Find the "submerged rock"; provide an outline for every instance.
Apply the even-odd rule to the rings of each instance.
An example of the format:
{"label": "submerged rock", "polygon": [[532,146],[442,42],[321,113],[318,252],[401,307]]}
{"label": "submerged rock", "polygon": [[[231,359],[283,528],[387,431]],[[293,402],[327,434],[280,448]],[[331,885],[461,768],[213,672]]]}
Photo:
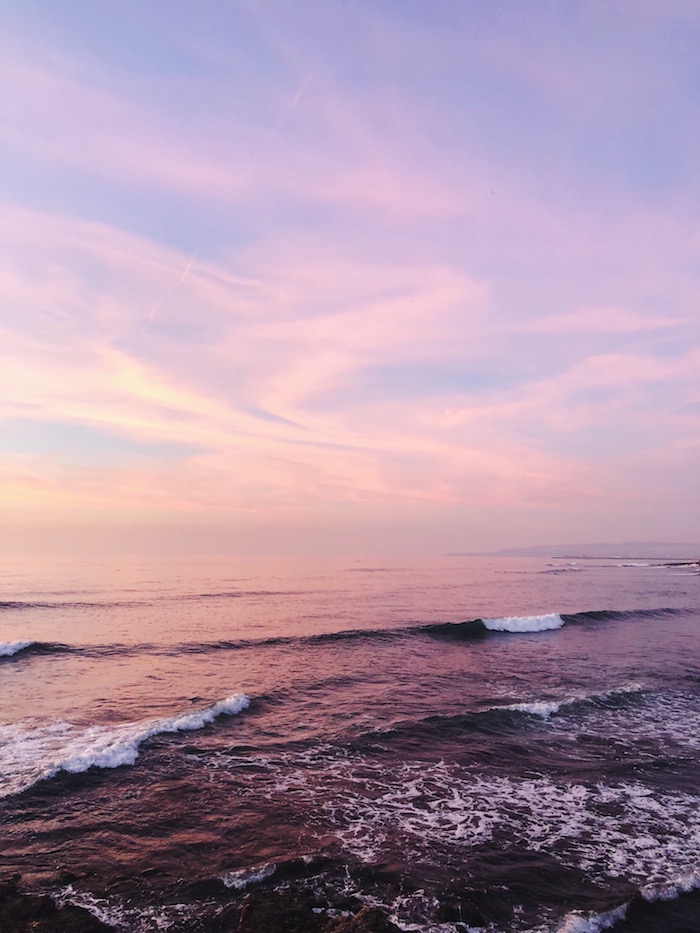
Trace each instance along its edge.
{"label": "submerged rock", "polygon": [[4,933],[108,933],[115,929],[103,923],[83,908],[70,905],[58,907],[50,896],[22,893],[19,889],[17,877],[11,879],[0,882],[0,930]]}
{"label": "submerged rock", "polygon": [[332,921],[324,927],[323,933],[400,933],[399,928],[388,919],[382,910],[376,907],[364,907],[355,916]]}
{"label": "submerged rock", "polygon": [[376,907],[364,907],[354,916],[328,918],[325,910],[311,894],[301,891],[258,891],[247,896],[241,909],[236,933],[400,933],[399,928],[388,920],[384,912]]}
{"label": "submerged rock", "polygon": [[321,933],[325,921],[312,897],[304,892],[290,892],[261,891],[252,893],[246,897],[241,910],[237,929],[237,933]]}

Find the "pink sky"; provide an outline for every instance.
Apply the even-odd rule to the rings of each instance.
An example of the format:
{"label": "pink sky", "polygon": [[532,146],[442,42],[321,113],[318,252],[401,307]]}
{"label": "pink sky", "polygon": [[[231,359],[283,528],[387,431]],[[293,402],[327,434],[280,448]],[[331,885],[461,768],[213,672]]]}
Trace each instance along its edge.
{"label": "pink sky", "polygon": [[375,554],[434,554],[558,542],[698,539],[700,452],[700,332],[697,213],[699,8],[683,2],[492,3],[338,2],[198,4],[39,0],[4,4],[0,16],[0,137],[5,155],[0,178],[0,549],[17,550]]}

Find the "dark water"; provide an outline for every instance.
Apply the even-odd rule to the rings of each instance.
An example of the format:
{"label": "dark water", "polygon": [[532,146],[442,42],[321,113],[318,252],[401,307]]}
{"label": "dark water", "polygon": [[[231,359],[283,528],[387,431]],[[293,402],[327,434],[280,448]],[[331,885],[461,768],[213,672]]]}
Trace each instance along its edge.
{"label": "dark water", "polygon": [[700,576],[693,567],[623,565],[622,561],[452,560],[421,564],[211,562],[4,566],[0,598],[0,809],[3,873],[20,872],[31,887],[87,907],[124,931],[197,930],[254,888],[295,886],[314,891],[320,906],[383,904],[403,929],[433,931],[677,931],[700,930],[700,814],[698,810],[700,722]]}

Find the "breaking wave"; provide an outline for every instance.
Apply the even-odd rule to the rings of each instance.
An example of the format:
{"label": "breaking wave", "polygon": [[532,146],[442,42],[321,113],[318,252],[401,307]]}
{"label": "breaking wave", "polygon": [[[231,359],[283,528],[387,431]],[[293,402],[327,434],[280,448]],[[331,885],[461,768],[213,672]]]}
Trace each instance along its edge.
{"label": "breaking wave", "polygon": [[649,903],[672,900],[689,893],[700,888],[700,868],[686,873],[666,882],[646,885],[641,889],[642,898]]}
{"label": "breaking wave", "polygon": [[642,618],[658,619],[684,613],[683,609],[662,608],[658,609],[628,610],[595,610],[576,613],[548,613],[535,615],[492,618],[479,618],[456,623],[448,622],[416,626],[410,631],[458,640],[483,637],[491,633],[525,634],[556,630],[568,624],[580,624],[610,621],[621,621]]}
{"label": "breaking wave", "polygon": [[556,933],[600,933],[615,926],[618,922],[624,920],[627,914],[628,904],[626,903],[602,913],[574,911],[570,912],[556,928]]}
{"label": "breaking wave", "polygon": [[69,646],[58,643],[39,642],[31,640],[19,641],[0,643],[0,658],[12,658],[19,655],[36,654],[49,654],[70,652],[74,650]]}
{"label": "breaking wave", "polygon": [[356,740],[358,747],[372,746],[376,742],[382,743],[390,738],[407,738],[411,741],[419,741],[422,736],[462,739],[466,732],[495,735],[508,735],[521,731],[525,717],[548,720],[552,717],[559,718],[578,711],[614,711],[655,695],[640,684],[632,683],[612,690],[566,697],[561,699],[549,698],[486,706],[479,710],[449,714],[442,713],[399,721],[386,728],[370,730],[361,734]]}
{"label": "breaking wave", "polygon": [[548,631],[560,628],[565,624],[562,615],[551,613],[542,615],[518,617],[509,617],[483,620],[484,625],[488,631],[519,633]]}
{"label": "breaking wave", "polygon": [[558,713],[564,709],[582,705],[593,705],[601,707],[611,705],[616,705],[627,696],[643,693],[644,689],[642,685],[634,683],[616,689],[599,693],[579,695],[559,700],[536,700],[528,702],[521,702],[498,707],[491,707],[491,709],[525,713],[545,718]]}
{"label": "breaking wave", "polygon": [[509,633],[513,634],[534,633],[554,630],[562,627],[565,623],[564,617],[555,613],[528,616],[492,618],[469,620],[457,623],[439,623],[419,627],[413,631],[421,631],[434,636],[459,640],[464,639],[484,637],[489,633]]}
{"label": "breaking wave", "polygon": [[92,768],[112,768],[134,764],[139,754],[140,745],[148,739],[159,734],[198,730],[222,716],[238,714],[249,706],[251,700],[244,694],[235,694],[201,710],[177,716],[121,723],[115,726],[93,725],[81,727],[64,720],[33,728],[25,723],[0,726],[0,798],[19,793],[39,782],[50,779],[62,771],[69,773],[80,773]]}
{"label": "breaking wave", "polygon": [[638,895],[614,908],[599,913],[574,910],[565,916],[556,929],[556,933],[598,933],[613,928],[621,921],[639,919],[643,912],[643,904],[654,904],[661,901],[671,901],[690,893],[700,888],[700,871],[690,871],[671,880],[642,886]]}
{"label": "breaking wave", "polygon": [[14,641],[12,642],[0,643],[0,657],[7,657],[12,656],[27,649],[35,643],[31,641]]}
{"label": "breaking wave", "polygon": [[273,876],[277,870],[277,864],[273,862],[269,862],[257,867],[242,869],[230,872],[222,877],[222,881],[227,888],[238,890],[243,890],[252,885],[258,884],[263,881]]}

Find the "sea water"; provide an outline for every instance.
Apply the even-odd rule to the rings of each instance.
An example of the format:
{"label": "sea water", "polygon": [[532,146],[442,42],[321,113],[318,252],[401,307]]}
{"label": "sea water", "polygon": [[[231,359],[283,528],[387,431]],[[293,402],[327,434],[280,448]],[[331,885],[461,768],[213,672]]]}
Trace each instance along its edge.
{"label": "sea water", "polygon": [[125,932],[202,929],[254,889],[311,891],[321,912],[364,903],[382,906],[403,930],[547,933],[700,929],[700,766],[700,577],[696,568],[658,560],[633,565],[617,560],[556,560],[454,557],[422,562],[247,560],[4,563],[0,596],[0,817],[4,874],[21,873],[25,887],[76,903]]}

